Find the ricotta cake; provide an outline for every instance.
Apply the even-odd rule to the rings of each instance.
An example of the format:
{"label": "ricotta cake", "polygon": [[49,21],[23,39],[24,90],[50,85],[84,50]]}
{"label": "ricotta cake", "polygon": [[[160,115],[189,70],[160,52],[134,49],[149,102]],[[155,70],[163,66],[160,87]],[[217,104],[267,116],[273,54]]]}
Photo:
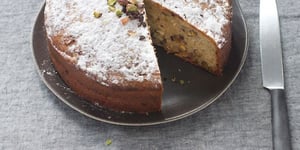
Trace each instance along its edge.
{"label": "ricotta cake", "polygon": [[45,25],[50,56],[54,66],[57,71],[66,84],[80,96],[91,102],[113,110],[135,112],[141,113],[161,111],[161,99],[163,90],[161,78],[155,51],[154,45],[162,46],[167,52],[172,53],[183,59],[201,67],[217,75],[221,75],[222,71],[230,50],[231,40],[231,3],[227,0],[177,0],[175,1],[167,0],[51,0],[46,0],[45,13]]}

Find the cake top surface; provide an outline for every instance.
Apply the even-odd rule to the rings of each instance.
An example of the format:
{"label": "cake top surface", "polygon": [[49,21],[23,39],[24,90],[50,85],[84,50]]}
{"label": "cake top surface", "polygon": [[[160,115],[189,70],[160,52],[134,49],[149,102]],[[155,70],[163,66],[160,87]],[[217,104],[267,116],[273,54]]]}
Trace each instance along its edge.
{"label": "cake top surface", "polygon": [[218,47],[221,48],[224,44],[226,40],[224,36],[224,34],[222,30],[223,26],[229,23],[228,15],[229,16],[231,15],[231,11],[228,11],[232,8],[229,2],[231,0],[152,0],[155,2],[160,4],[164,7],[169,9],[175,12],[176,13],[188,22],[202,31],[216,41]]}
{"label": "cake top surface", "polygon": [[[109,7],[107,0],[46,0],[45,15],[45,25],[47,33],[49,37],[54,37],[58,36],[62,37],[61,44],[67,45],[67,50],[60,53],[67,58],[75,59],[76,66],[86,72],[90,75],[98,77],[100,83],[104,85],[109,85],[108,83],[118,84],[127,81],[137,81],[141,82],[146,80],[150,81],[161,82],[157,76],[153,78],[154,74],[159,74],[159,70],[153,46],[150,37],[148,27],[138,26],[140,23],[140,19],[129,20],[124,12],[119,18]],[[228,17],[231,7],[227,0],[152,0],[173,11],[193,25],[201,30],[216,41],[218,47],[221,48],[224,44],[226,39],[224,38],[222,29],[225,24],[229,23]],[[122,10],[122,6],[116,3],[113,9]],[[94,12],[101,13],[100,17],[95,17]],[[142,0],[136,0],[138,4],[142,4]],[[77,54],[71,56],[67,54]],[[126,23],[122,23],[125,19]]]}
{"label": "cake top surface", "polygon": [[[136,81],[141,82],[146,80],[153,82],[161,82],[159,76],[159,70],[156,55],[150,39],[150,34],[146,25],[140,26],[141,21],[137,19],[129,20],[124,12],[121,17],[116,15],[109,7],[107,0],[46,0],[45,15],[45,24],[47,33],[49,37],[62,36],[62,43],[68,45],[66,52],[59,52],[67,58],[73,59],[75,55],[75,65],[90,75],[96,76],[98,81],[104,85],[125,83],[123,81]],[[121,10],[122,6],[117,3],[113,6],[115,10]],[[102,15],[95,17],[95,12]],[[69,57],[68,53],[76,54]],[[125,20],[125,25],[121,22]],[[152,75],[156,73],[156,77]]]}

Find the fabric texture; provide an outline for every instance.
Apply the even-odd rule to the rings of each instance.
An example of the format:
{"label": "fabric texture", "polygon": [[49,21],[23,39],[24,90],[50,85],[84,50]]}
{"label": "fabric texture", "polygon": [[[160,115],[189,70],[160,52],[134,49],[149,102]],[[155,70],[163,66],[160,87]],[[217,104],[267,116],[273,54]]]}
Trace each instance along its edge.
{"label": "fabric texture", "polygon": [[[204,110],[184,119],[171,123],[146,127],[133,127],[117,126],[95,121],[86,117],[75,111],[63,103],[50,92],[39,77],[33,60],[31,42],[31,33],[35,19],[43,4],[44,0],[1,0],[0,7],[0,94],[0,149],[103,149],[176,149],[181,150],[185,149],[212,150],[272,150],[270,101],[270,95],[262,86],[260,60],[258,22],[259,12],[259,0],[240,0],[241,5],[248,25],[249,37],[249,52],[246,64],[235,82],[220,99]],[[289,114],[292,142],[294,149],[300,149],[300,79],[300,50],[300,19],[299,15],[300,1],[295,0],[278,1],[282,34],[282,41],[285,71],[286,90]],[[109,146],[105,144],[107,139],[113,140]]]}

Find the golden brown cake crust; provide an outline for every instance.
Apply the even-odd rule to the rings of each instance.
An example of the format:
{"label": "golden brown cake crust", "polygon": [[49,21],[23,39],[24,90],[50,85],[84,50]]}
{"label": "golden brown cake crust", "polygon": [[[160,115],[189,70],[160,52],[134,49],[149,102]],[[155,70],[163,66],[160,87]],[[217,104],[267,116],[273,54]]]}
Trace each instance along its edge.
{"label": "golden brown cake crust", "polygon": [[[150,37],[149,29],[145,20],[144,8],[140,5],[136,4],[130,7],[137,7],[139,13],[139,18],[133,18],[124,24],[122,20],[131,17],[124,13],[119,16],[114,12],[109,9],[107,1],[99,0],[66,0],[62,1],[56,0],[46,0],[45,15],[45,25],[47,36],[50,57],[57,71],[66,84],[80,96],[87,100],[104,107],[118,111],[124,111],[141,113],[161,111],[162,83],[155,53]],[[122,8],[121,3],[114,4],[117,10]],[[96,17],[95,12],[102,15]]]}
{"label": "golden brown cake crust", "polygon": [[127,84],[131,86],[122,85],[115,86],[105,86],[99,83],[93,79],[87,76],[85,72],[75,67],[74,62],[67,59],[59,53],[59,50],[55,47],[63,47],[62,45],[52,46],[52,40],[48,38],[48,46],[50,57],[52,61],[54,66],[61,77],[65,82],[73,90],[80,96],[93,103],[111,109],[118,111],[123,111],[143,113],[152,112],[161,110],[161,102],[162,86],[158,84],[159,85],[154,85],[151,83],[146,81],[144,82],[138,82]]}

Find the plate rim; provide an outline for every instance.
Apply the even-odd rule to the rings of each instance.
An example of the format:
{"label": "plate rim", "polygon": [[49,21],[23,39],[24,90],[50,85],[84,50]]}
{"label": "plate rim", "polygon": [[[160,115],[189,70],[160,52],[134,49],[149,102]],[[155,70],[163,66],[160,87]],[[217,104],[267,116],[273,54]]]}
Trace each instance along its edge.
{"label": "plate rim", "polygon": [[33,43],[34,39],[34,35],[37,24],[37,21],[39,17],[41,12],[45,5],[45,2],[42,3],[37,16],[35,17],[35,21],[31,30],[31,38],[30,42],[32,53],[32,57],[34,60],[35,68],[43,82],[50,91],[60,100],[68,106],[74,110],[87,117],[95,120],[114,125],[131,126],[149,126],[163,124],[179,120],[185,118],[194,114],[202,110],[207,107],[213,103],[222,96],[235,81],[238,76],[243,68],[247,58],[249,46],[249,41],[247,24],[242,10],[240,4],[238,0],[233,0],[237,8],[241,15],[240,15],[244,29],[245,29],[245,42],[244,51],[241,59],[240,64],[235,72],[233,77],[230,81],[220,93],[203,104],[198,107],[197,107],[179,115],[165,119],[166,120],[159,121],[140,123],[134,123],[118,122],[100,118],[89,114],[85,112],[73,105],[64,98],[47,82],[40,69],[35,55],[35,49]]}

